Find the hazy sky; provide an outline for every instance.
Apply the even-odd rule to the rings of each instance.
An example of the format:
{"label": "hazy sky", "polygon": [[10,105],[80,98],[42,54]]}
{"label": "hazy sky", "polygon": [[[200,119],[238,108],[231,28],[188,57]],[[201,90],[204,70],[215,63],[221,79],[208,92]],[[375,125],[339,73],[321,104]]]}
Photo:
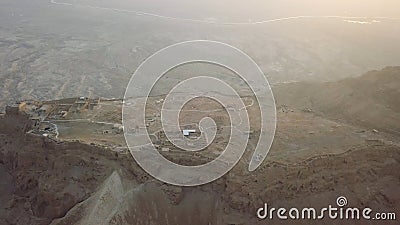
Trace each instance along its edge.
{"label": "hazy sky", "polygon": [[206,18],[210,17],[238,22],[237,20],[256,20],[269,19],[277,17],[281,17],[305,15],[329,15],[352,16],[398,17],[400,17],[400,1],[396,0],[205,0],[199,1],[177,0],[96,0],[84,0],[80,1],[64,0],[55,0],[58,1],[66,1],[99,6],[135,10],[161,14],[167,16],[175,16],[189,18]]}

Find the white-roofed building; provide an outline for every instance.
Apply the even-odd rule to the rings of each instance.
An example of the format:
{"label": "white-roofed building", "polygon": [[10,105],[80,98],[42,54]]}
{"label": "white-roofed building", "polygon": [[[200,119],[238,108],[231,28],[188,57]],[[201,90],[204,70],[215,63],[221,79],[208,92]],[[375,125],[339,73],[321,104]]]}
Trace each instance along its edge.
{"label": "white-roofed building", "polygon": [[196,133],[196,130],[190,129],[185,129],[182,131],[184,136],[190,136],[191,133]]}

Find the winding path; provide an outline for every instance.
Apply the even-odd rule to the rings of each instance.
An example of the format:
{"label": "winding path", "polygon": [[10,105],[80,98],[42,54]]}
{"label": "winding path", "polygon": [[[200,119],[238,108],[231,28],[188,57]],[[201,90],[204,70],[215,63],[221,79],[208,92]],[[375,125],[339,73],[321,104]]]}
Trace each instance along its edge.
{"label": "winding path", "polygon": [[347,19],[371,20],[378,20],[376,19],[385,20],[395,20],[399,22],[400,18],[385,17],[379,16],[368,17],[366,16],[347,16],[333,15],[323,16],[307,15],[286,17],[264,20],[257,21],[251,22],[218,22],[209,20],[201,19],[184,18],[162,15],[157,14],[143,11],[122,9],[96,6],[88,5],[67,3],[63,2],[59,2],[56,0],[50,0],[51,4],[67,6],[79,6],[96,9],[113,11],[117,12],[130,13],[136,14],[138,16],[147,16],[161,19],[185,21],[188,22],[201,23],[219,25],[254,25],[263,24],[282,21],[288,20],[305,19],[321,19],[325,18],[349,20]]}

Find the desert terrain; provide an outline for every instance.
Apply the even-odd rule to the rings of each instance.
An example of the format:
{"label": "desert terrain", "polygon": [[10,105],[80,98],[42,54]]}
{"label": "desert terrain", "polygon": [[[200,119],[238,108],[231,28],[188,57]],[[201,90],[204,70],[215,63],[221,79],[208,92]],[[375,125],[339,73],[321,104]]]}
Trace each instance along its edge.
{"label": "desert terrain", "polygon": [[[338,196],[346,196],[351,206],[366,206],[384,211],[400,212],[399,178],[400,164],[400,142],[398,118],[398,103],[392,100],[400,97],[399,86],[400,67],[388,67],[382,70],[369,72],[359,77],[334,82],[318,83],[303,82],[279,85],[273,88],[277,100],[278,122],[276,137],[266,161],[255,171],[250,173],[247,169],[251,151],[247,151],[245,155],[232,171],[214,182],[196,187],[180,187],[164,184],[151,177],[139,167],[127,150],[120,127],[122,100],[78,98],[44,102],[32,102],[8,107],[1,119],[1,157],[0,166],[2,175],[0,221],[4,224],[190,224],[283,224],[280,220],[264,221],[258,220],[255,215],[256,210],[266,202],[275,206],[316,207],[334,203]],[[206,151],[193,155],[177,150],[170,149],[161,153],[178,163],[191,165],[208,162],[215,155],[215,151]],[[331,224],[365,224],[365,221],[327,220]],[[48,110],[38,122],[35,112],[43,108]],[[321,221],[284,221],[295,224],[309,224]],[[397,221],[375,221],[371,224],[396,224]],[[214,103],[204,104],[195,101],[194,106],[211,107]],[[386,115],[381,119],[369,120],[369,115]],[[350,93],[345,91],[356,81],[359,88],[352,88]],[[380,98],[371,98],[378,89]],[[249,149],[254,145],[254,138],[250,138]],[[41,106],[32,112],[33,105]],[[154,106],[160,99],[154,97]],[[189,109],[193,110],[193,105],[188,105]],[[316,96],[314,90],[320,91]],[[337,95],[339,89],[342,95]]]}
{"label": "desert terrain", "polygon": [[[251,4],[229,3],[225,1],[204,1],[190,4],[183,0],[163,1],[122,0],[108,1],[78,0],[80,1],[58,0],[54,2],[74,4],[52,4],[50,0],[2,0],[0,6],[0,109],[4,110],[5,106],[19,100],[49,100],[69,98],[80,96],[111,98],[122,98],[127,83],[138,65],[157,50],[182,41],[202,39],[220,41],[235,46],[250,55],[260,66],[272,84],[309,80],[316,81],[338,80],[388,66],[396,66],[400,60],[400,48],[397,41],[400,36],[397,1],[392,0],[378,1],[368,6],[359,0],[353,2],[332,0],[326,5],[307,0],[302,3],[291,3],[287,7],[288,1],[272,1],[266,5],[254,0]],[[136,11],[168,16],[205,20],[211,19],[217,23],[206,23],[177,19],[168,19],[131,12]],[[307,16],[252,25],[251,22],[291,17],[294,16]],[[227,22],[240,22],[251,23],[246,25],[223,25]],[[345,17],[318,17],[323,15],[342,15]]]}
{"label": "desert terrain", "polygon": [[[0,225],[40,225],[151,224],[192,225],[317,224],[397,224],[400,216],[400,46],[400,7],[398,0],[325,0],[273,1],[207,0],[201,1],[167,0],[0,0]],[[256,171],[248,172],[249,164],[260,134],[260,110],[250,88],[231,71],[214,65],[199,63],[179,66],[169,71],[154,85],[146,104],[145,126],[152,143],[163,157],[181,165],[197,166],[211,161],[219,156],[229,140],[232,128],[226,108],[208,98],[197,98],[187,103],[180,113],[181,130],[195,130],[188,135],[192,141],[199,137],[199,120],[208,116],[216,122],[215,141],[201,151],[187,152],[173,145],[161,129],[161,109],[167,93],[182,80],[198,76],[208,76],[221,79],[237,90],[250,118],[249,140],[244,155],[231,171],[213,182],[194,187],[181,187],[163,183],[146,173],[136,162],[127,146],[125,135],[135,132],[123,126],[123,107],[128,101],[124,96],[128,82],[139,65],[157,51],[170,45],[191,40],[212,40],[235,46],[253,59],[270,83],[276,101],[277,123],[275,138],[266,159]],[[338,196],[346,196],[349,207],[370,207],[376,212],[396,212],[397,220],[297,220],[259,220],[255,212],[266,203],[273,207],[325,207],[330,204],[335,206]],[[135,120],[136,113],[124,119]]]}

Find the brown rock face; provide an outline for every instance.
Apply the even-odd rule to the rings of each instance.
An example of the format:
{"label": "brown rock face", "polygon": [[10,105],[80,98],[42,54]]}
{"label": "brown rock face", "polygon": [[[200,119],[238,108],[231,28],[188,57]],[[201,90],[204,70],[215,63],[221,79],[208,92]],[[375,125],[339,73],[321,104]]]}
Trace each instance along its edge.
{"label": "brown rock face", "polygon": [[[109,159],[114,159],[115,155],[100,148],[75,142],[57,142],[43,137],[25,133],[30,127],[30,121],[25,115],[11,111],[11,114],[7,114],[0,122],[0,140],[2,144],[0,150],[0,164],[4,169],[6,174],[12,177],[10,181],[13,185],[10,198],[6,199],[4,203],[5,209],[0,217],[6,224],[45,224],[56,218],[64,216],[68,210],[87,198],[97,187],[114,169]],[[16,213],[22,215],[14,216]]]}

